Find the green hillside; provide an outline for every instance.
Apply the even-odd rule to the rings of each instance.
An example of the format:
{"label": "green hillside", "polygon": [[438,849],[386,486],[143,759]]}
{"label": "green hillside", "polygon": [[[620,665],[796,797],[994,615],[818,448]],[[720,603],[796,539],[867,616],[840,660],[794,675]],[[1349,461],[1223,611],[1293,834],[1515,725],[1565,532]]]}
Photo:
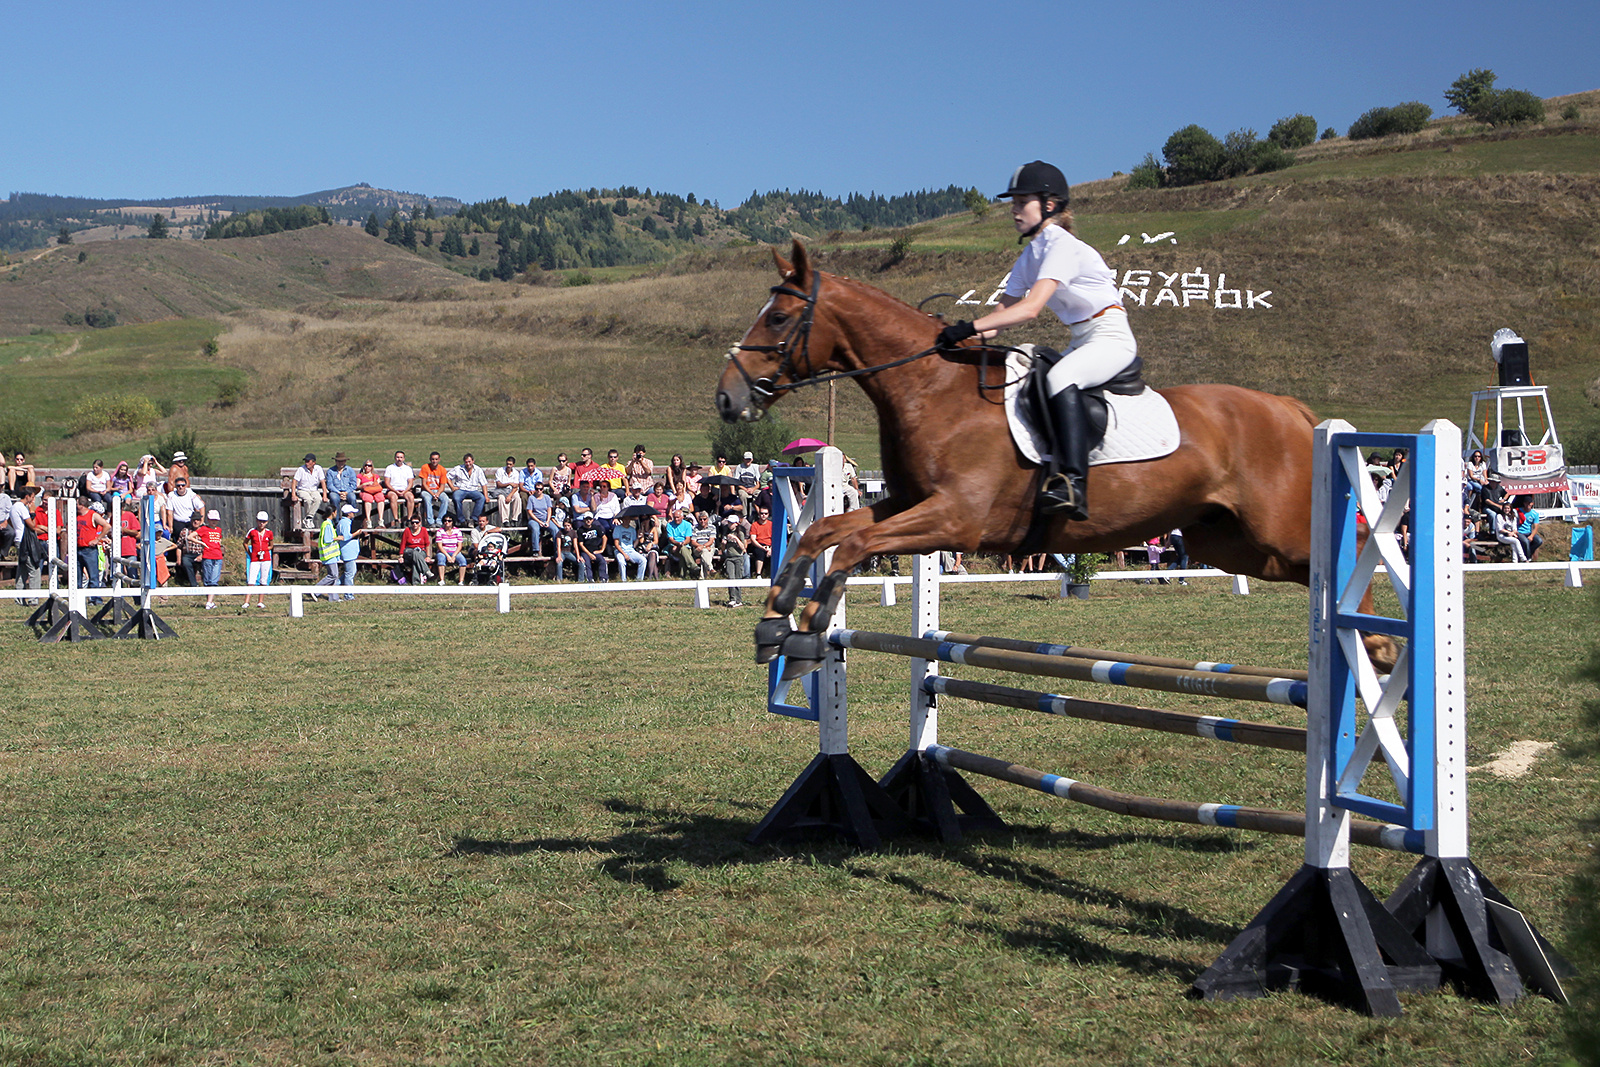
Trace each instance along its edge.
{"label": "green hillside", "polygon": [[[1152,382],[1226,381],[1292,394],[1367,429],[1413,429],[1431,417],[1465,420],[1469,390],[1493,380],[1487,339],[1500,326],[1516,327],[1531,343],[1535,380],[1551,386],[1560,429],[1570,441],[1597,430],[1600,414],[1584,393],[1599,372],[1600,298],[1593,271],[1600,233],[1600,133],[1586,93],[1585,122],[1553,124],[1515,136],[1441,122],[1421,134],[1373,143],[1319,142],[1288,170],[1206,185],[1130,192],[1118,177],[1075,187],[1077,227],[1129,284],[1130,312]],[[317,227],[269,237],[207,242],[118,242],[93,245],[84,264],[68,246],[0,279],[0,323],[19,333],[100,299],[123,300],[124,322],[176,313],[220,322],[219,353],[205,368],[218,391],[235,374],[248,383],[227,407],[191,387],[165,425],[194,425],[231,467],[256,473],[316,440],[506,454],[577,446],[700,450],[722,354],[749,324],[776,276],[762,248],[697,249],[640,275],[641,268],[533,273],[510,283],[471,281],[350,227]],[[1007,212],[997,206],[981,218],[965,212],[894,231],[831,231],[811,246],[825,268],[869,281],[912,303],[942,292],[982,300],[995,290],[1017,251]],[[840,387],[840,441],[867,465],[876,461],[875,421],[857,389]],[[34,414],[59,438],[59,397],[24,375],[0,383],[7,410]],[[815,391],[785,399],[780,410],[798,430],[822,437],[825,395]],[[116,442],[63,439],[49,450],[73,463]],[[1063,344],[1065,329],[1040,320],[1014,337]],[[947,297],[928,305],[954,318],[978,311]],[[174,366],[192,364],[196,344],[190,340],[172,350]],[[157,400],[173,390],[156,375],[144,387]],[[64,369],[87,355],[54,355]]]}

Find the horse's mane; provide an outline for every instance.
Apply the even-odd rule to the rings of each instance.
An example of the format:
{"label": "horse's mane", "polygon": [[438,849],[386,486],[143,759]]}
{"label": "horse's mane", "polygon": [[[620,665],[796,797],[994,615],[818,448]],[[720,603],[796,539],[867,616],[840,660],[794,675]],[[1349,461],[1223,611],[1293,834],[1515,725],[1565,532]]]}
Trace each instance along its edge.
{"label": "horse's mane", "polygon": [[879,288],[847,276],[823,272],[829,278],[847,287],[873,296],[905,310],[922,318],[939,321],[937,316],[933,316]]}

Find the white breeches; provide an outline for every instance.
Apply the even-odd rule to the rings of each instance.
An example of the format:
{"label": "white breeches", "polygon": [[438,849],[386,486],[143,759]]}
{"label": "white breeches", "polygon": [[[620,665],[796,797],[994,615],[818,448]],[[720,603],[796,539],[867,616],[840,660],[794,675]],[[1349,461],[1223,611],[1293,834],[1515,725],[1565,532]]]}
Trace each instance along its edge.
{"label": "white breeches", "polygon": [[1087,388],[1100,385],[1125,370],[1137,355],[1137,344],[1129,326],[1126,311],[1113,307],[1097,317],[1071,326],[1072,343],[1068,350],[1050,371],[1048,377],[1049,392],[1053,395],[1070,385]]}

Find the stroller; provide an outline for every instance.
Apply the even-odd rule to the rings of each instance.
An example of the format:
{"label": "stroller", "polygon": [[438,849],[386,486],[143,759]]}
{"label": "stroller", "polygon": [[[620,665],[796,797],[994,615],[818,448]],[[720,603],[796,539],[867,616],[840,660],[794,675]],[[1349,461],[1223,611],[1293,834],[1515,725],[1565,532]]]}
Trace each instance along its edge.
{"label": "stroller", "polygon": [[500,584],[506,580],[505,558],[510,544],[503,533],[493,533],[486,536],[475,552],[471,567],[474,584]]}

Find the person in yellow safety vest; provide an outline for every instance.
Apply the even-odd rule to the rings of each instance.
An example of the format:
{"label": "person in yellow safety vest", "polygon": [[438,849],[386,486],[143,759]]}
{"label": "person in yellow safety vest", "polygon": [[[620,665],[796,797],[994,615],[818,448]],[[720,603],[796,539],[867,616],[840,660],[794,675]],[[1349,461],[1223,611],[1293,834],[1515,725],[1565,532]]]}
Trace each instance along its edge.
{"label": "person in yellow safety vest", "polygon": [[[317,543],[319,561],[323,568],[323,574],[316,584],[320,586],[336,586],[340,554],[340,544],[332,509],[326,507],[322,512],[323,520],[319,529]],[[319,599],[317,593],[311,593],[309,597],[313,600]],[[333,599],[332,593],[328,599]]]}

